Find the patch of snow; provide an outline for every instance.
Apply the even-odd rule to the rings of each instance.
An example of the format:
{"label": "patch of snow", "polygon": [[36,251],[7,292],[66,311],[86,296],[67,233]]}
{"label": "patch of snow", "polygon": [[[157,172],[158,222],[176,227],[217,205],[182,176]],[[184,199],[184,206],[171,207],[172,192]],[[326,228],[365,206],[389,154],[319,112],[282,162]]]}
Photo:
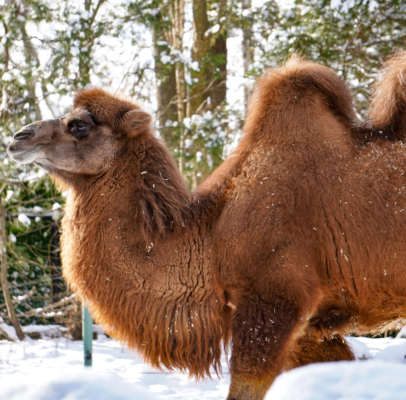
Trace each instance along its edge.
{"label": "patch of snow", "polygon": [[12,190],[7,190],[7,194],[5,200],[5,202],[8,202],[12,197],[14,193],[14,191]]}
{"label": "patch of snow", "polygon": [[29,227],[31,223],[30,219],[25,214],[22,213],[18,215],[18,219],[20,223],[21,222],[24,226]]}
{"label": "patch of snow", "polygon": [[209,121],[213,119],[213,115],[211,111],[207,111],[203,116],[203,121]]}
{"label": "patch of snow", "polygon": [[161,10],[157,9],[145,9],[141,11],[144,15],[148,15],[155,16],[160,13],[158,12]]}
{"label": "patch of snow", "polygon": [[191,69],[196,70],[194,71],[198,71],[200,70],[199,66],[199,62],[197,61],[193,61],[190,65]]}
{"label": "patch of snow", "polygon": [[359,101],[366,102],[367,100],[367,99],[362,93],[358,93],[356,96],[356,99]]}
{"label": "patch of snow", "polygon": [[210,154],[208,152],[206,157],[207,163],[210,169],[213,169],[213,160]]}
{"label": "patch of snow", "polygon": [[18,338],[14,328],[13,327],[8,325],[5,323],[4,322],[3,318],[0,317],[0,329],[6,333],[9,337],[10,339],[18,341]]}
{"label": "patch of snow", "polygon": [[81,14],[81,18],[87,20],[85,19],[89,19],[91,16],[90,12],[87,10],[83,10]]}
{"label": "patch of snow", "polygon": [[[98,339],[93,341],[93,374],[87,374],[88,370],[83,368],[83,341],[69,341],[64,335],[66,329],[55,326],[40,326],[32,325],[23,327],[24,332],[41,332],[42,340],[33,340],[27,337],[22,343],[18,341],[13,328],[4,324],[16,342],[0,341],[0,399],[15,400],[27,399],[34,400],[117,400],[127,400],[120,391],[116,395],[115,390],[121,386],[125,387],[124,394],[128,393],[131,399],[178,400],[199,400],[204,399],[223,400],[227,397],[229,382],[228,367],[226,357],[222,358],[224,378],[217,378],[213,371],[213,380],[197,382],[189,378],[187,373],[162,371],[154,369],[143,362],[142,358],[130,352],[119,343],[106,337],[97,325],[93,325],[93,330],[98,332]],[[102,397],[96,386],[103,387],[108,396]],[[31,381],[31,376],[35,376],[38,383]],[[34,393],[39,393],[44,397],[34,397]],[[31,387],[33,392],[24,392]],[[84,393],[81,398],[78,393]],[[94,388],[95,395],[91,394]]]}
{"label": "patch of snow", "polygon": [[161,62],[164,64],[170,63],[171,61],[171,56],[169,56],[164,54],[162,55],[161,56]]}
{"label": "patch of snow", "polygon": [[406,373],[406,365],[378,362],[348,362],[314,364],[295,369],[278,377],[266,397],[267,400],[289,400],[293,399],[308,400],[383,400],[406,399],[406,381],[404,377]]}
{"label": "patch of snow", "polygon": [[13,77],[12,76],[9,72],[7,72],[3,74],[1,78],[2,81],[8,82],[12,81]]}
{"label": "patch of snow", "polygon": [[244,9],[242,12],[242,16],[246,18],[247,17],[251,15],[252,13],[252,9]]}
{"label": "patch of snow", "polygon": [[396,339],[406,339],[406,326],[402,328],[399,332],[396,337]]}
{"label": "patch of snow", "polygon": [[204,35],[206,37],[212,34],[218,33],[220,29],[220,25],[218,24],[215,25],[207,30]]}
{"label": "patch of snow", "polygon": [[184,125],[187,129],[191,129],[191,118],[187,117],[183,119],[183,123]]}
{"label": "patch of snow", "polygon": [[[66,329],[53,325],[31,325],[23,327],[24,332],[40,332],[43,339],[33,340],[27,337],[24,341],[19,342],[12,327],[0,320],[0,327],[16,340],[16,342],[0,341],[0,377],[1,397],[10,400],[24,399],[37,400],[99,400],[108,399],[127,400],[129,394],[132,399],[223,400],[227,396],[230,379],[226,357],[222,356],[223,377],[219,378],[213,375],[213,380],[196,382],[188,377],[188,373],[161,371],[156,370],[145,364],[141,358],[130,352],[119,343],[105,336],[98,325],[92,327],[98,334],[98,339],[93,341],[93,363],[92,372],[83,368],[83,341],[71,341],[66,338]],[[305,400],[385,400],[406,398],[405,364],[406,340],[401,337],[377,339],[347,337],[357,359],[370,361],[365,361],[315,364],[293,370],[277,378],[266,398],[274,400],[296,399]]]}
{"label": "patch of snow", "polygon": [[202,116],[198,114],[194,114],[193,116],[192,114],[191,120],[194,125],[198,126],[203,122],[203,118]]}
{"label": "patch of snow", "polygon": [[7,386],[2,392],[2,398],[9,400],[19,400],[23,399],[38,400],[131,400],[135,398],[138,400],[151,400],[156,398],[151,392],[141,387],[125,383],[122,378],[112,375],[102,375],[85,368],[81,371],[77,369],[68,368],[67,371],[47,371],[45,376],[42,372],[25,376],[23,382],[20,377],[12,376]]}
{"label": "patch of snow", "polygon": [[52,209],[54,211],[55,211],[61,208],[61,205],[60,204],[56,202],[56,203],[53,204]]}

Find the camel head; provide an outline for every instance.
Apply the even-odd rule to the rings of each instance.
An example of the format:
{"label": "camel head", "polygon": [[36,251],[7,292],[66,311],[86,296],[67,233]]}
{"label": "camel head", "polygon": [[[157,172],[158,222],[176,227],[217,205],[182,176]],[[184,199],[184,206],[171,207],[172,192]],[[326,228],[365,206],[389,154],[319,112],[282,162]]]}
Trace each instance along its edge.
{"label": "camel head", "polygon": [[136,104],[109,94],[101,89],[90,89],[78,93],[75,97],[72,111],[67,115],[57,119],[40,121],[27,125],[14,135],[14,139],[8,148],[8,154],[16,161],[22,164],[33,163],[56,175],[77,175],[96,176],[107,171],[128,145],[129,141],[141,135],[151,133],[151,116],[142,110]]}

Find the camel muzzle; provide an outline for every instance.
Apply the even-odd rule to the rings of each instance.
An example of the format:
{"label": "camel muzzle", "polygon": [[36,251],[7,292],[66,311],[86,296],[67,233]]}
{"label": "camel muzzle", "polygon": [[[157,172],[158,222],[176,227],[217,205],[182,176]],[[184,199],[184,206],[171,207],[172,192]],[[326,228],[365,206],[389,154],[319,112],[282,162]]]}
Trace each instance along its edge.
{"label": "camel muzzle", "polygon": [[[44,154],[40,150],[42,146],[38,145],[34,147],[30,146],[27,149],[27,146],[21,147],[15,139],[10,145],[7,150],[8,155],[15,161],[21,164],[28,164],[33,162],[37,159],[40,154]],[[16,140],[22,140],[21,138]]]}
{"label": "camel muzzle", "polygon": [[24,128],[24,129],[16,133],[13,138],[14,139],[7,149],[7,153],[12,159],[21,164],[28,164],[34,162],[38,157],[41,146],[40,144],[32,144],[29,139],[33,137],[34,133],[32,130]]}
{"label": "camel muzzle", "polygon": [[34,123],[24,127],[18,132],[14,134],[13,139],[14,139],[7,149],[7,153],[12,159],[21,164],[28,164],[33,162],[40,157],[44,157],[44,152],[40,150],[44,143],[43,139],[37,137],[36,130],[38,123]]}

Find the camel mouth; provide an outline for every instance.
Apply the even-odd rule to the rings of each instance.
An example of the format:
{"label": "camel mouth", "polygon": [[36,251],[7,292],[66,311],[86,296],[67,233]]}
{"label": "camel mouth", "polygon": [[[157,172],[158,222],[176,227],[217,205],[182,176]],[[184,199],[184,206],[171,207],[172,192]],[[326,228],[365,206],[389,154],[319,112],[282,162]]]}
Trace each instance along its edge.
{"label": "camel mouth", "polygon": [[8,147],[7,152],[12,159],[20,164],[27,164],[32,163],[42,155],[43,155],[43,152],[39,150],[41,149],[42,145],[38,145],[33,148],[29,149],[19,149],[16,145],[15,141]]}

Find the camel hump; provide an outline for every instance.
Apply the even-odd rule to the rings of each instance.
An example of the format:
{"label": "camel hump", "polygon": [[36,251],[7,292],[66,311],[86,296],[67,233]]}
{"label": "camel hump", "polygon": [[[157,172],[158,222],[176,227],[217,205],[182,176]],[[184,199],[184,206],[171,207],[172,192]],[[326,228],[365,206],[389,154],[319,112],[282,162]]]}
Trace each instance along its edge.
{"label": "camel hump", "polygon": [[377,128],[394,132],[400,135],[405,123],[403,115],[406,110],[406,51],[398,51],[387,59],[383,68],[380,73],[380,77],[375,83],[369,115],[372,125]]}
{"label": "camel hump", "polygon": [[329,68],[304,59],[297,54],[293,54],[287,62],[279,68],[268,70],[259,80],[256,84],[250,101],[245,128],[246,134],[261,134],[279,129],[283,129],[286,133],[290,126],[294,131],[297,126],[306,126],[312,117],[311,113],[318,118],[320,113],[331,112],[343,122],[352,125],[357,121],[351,93],[344,81],[334,72]]}

